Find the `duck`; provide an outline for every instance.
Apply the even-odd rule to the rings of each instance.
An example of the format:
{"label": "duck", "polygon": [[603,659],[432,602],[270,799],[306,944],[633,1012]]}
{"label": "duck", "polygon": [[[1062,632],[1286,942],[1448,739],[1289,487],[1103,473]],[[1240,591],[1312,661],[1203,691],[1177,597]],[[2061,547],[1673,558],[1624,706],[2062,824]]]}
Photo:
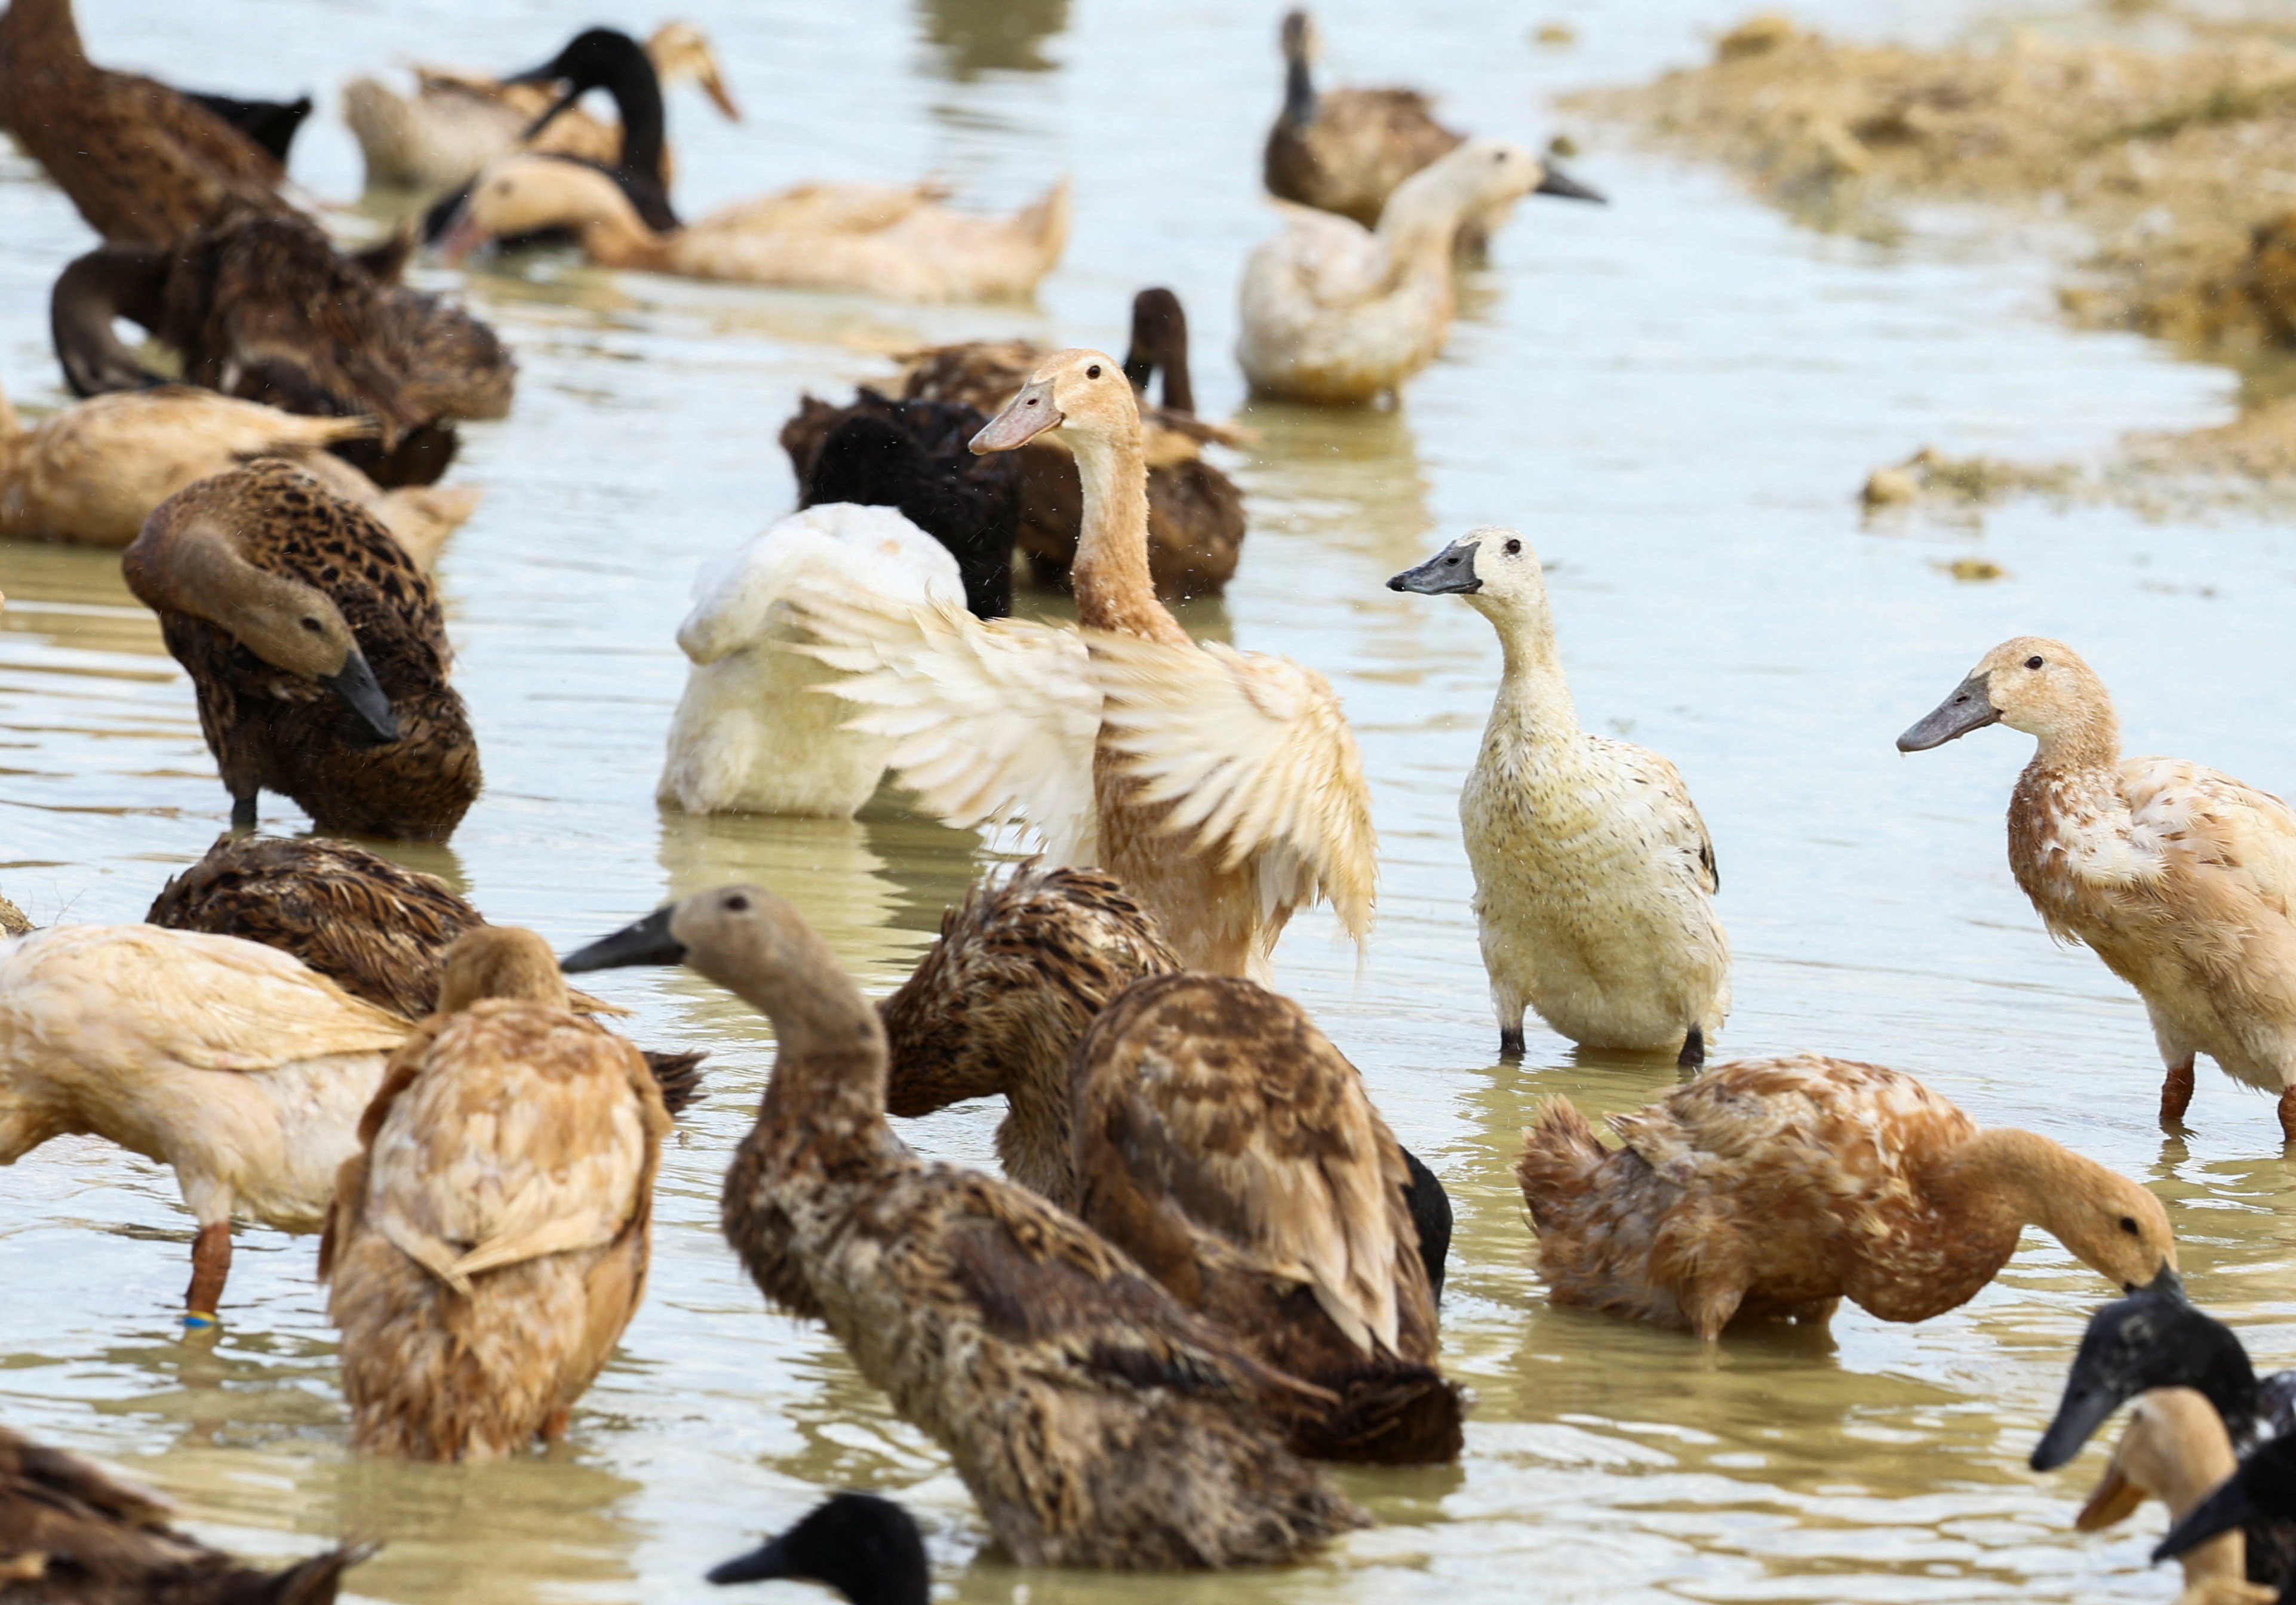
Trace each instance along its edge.
{"label": "duck", "polygon": [[[1185,310],[1174,291],[1152,286],[1136,294],[1125,371],[1140,403],[1147,481],[1150,575],[1159,597],[1168,602],[1220,594],[1238,567],[1248,523],[1242,492],[1231,479],[1201,454],[1205,444],[1238,445],[1244,437],[1234,430],[1195,415]],[[1074,456],[1057,433],[1037,437],[1014,453],[1021,477],[1022,505],[1017,541],[1035,585],[1068,590],[1081,528],[1082,492]],[[964,342],[908,354],[903,390],[906,397],[968,405],[991,416],[1009,402],[1051,352],[1029,340]],[[1147,389],[1160,373],[1162,405],[1149,405]]]}
{"label": "duck", "polygon": [[[2283,1437],[2263,1444],[2242,1460],[2236,1469],[2179,1518],[2152,1553],[2154,1563],[2171,1558],[2184,1559],[2188,1577],[2194,1569],[2194,1556],[2237,1527],[2252,1535],[2260,1524],[2296,1528],[2296,1438]],[[2284,1573],[2272,1580],[2283,1584],[2276,1598],[2285,1601],[2296,1587],[2296,1575]],[[2267,1600],[2276,1597],[2271,1588],[2263,1588],[2255,1596]],[[2257,1574],[2251,1562],[2250,1577]]]}
{"label": "duck", "polygon": [[956,558],[893,508],[830,503],[801,510],[702,569],[694,586],[694,606],[678,629],[677,642],[690,661],[687,682],[670,725],[657,800],[692,814],[735,812],[849,818],[875,793],[894,743],[890,738],[844,728],[849,710],[832,697],[812,693],[837,681],[836,672],[788,648],[811,638],[796,604],[825,586],[894,609],[938,603],[964,613],[966,597]]}
{"label": "duck", "polygon": [[340,1545],[274,1573],[248,1567],[170,1524],[171,1506],[146,1490],[119,1481],[90,1462],[0,1426],[0,1572],[9,1598],[33,1605],[331,1605],[338,1597],[342,1574],[373,1552],[366,1546]]}
{"label": "duck", "polygon": [[1147,572],[1145,483],[1137,402],[1119,364],[1100,351],[1056,352],[973,441],[975,451],[1013,450],[1049,430],[1064,430],[1077,456],[1086,510],[1074,577],[1080,630],[973,618],[958,608],[894,608],[854,593],[822,593],[800,605],[823,643],[806,650],[846,676],[832,689],[864,708],[851,726],[896,739],[890,762],[927,812],[959,828],[994,819],[1024,820],[1053,864],[1105,867],[1149,910],[1187,967],[1266,979],[1275,943],[1296,909],[1325,899],[1351,938],[1366,938],[1375,882],[1376,847],[1359,755],[1338,700],[1323,676],[1284,659],[1193,642],[1155,594]]}
{"label": "duck", "polygon": [[438,597],[422,569],[377,521],[290,463],[269,459],[200,481],[162,502],[121,558],[127,587],[160,617],[164,642],[193,681],[203,731],[231,798],[234,829],[258,823],[259,790],[273,790],[303,807],[319,832],[439,842],[451,835],[482,786],[478,750],[463,702],[446,677],[451,658]]}
{"label": "duck", "polygon": [[[631,132],[627,109],[620,127],[609,127],[570,102],[540,129],[534,127],[560,95],[537,71],[501,79],[449,68],[417,67],[415,93],[406,97],[371,75],[356,76],[343,85],[343,115],[365,156],[365,187],[440,193],[458,190],[491,160],[523,148],[611,167],[623,162]],[[642,49],[655,75],[657,116],[660,88],[685,82],[697,83],[727,120],[739,122],[742,115],[705,34],[690,22],[672,20],[655,30]],[[658,183],[668,179],[667,149]]]}
{"label": "duck", "polygon": [[856,1605],[926,1605],[930,1598],[930,1571],[922,1538],[914,1518],[899,1503],[876,1495],[846,1491],[823,1502],[785,1532],[757,1549],[715,1567],[707,1580],[720,1585],[786,1578],[821,1583]]}
{"label": "duck", "polygon": [[2194,1088],[2194,1060],[2204,1052],[2236,1081],[2276,1093],[2284,1142],[2296,1142],[2296,812],[2279,798],[2185,759],[2121,756],[2116,710],[2101,678],[2069,645],[2049,638],[2021,635],[1995,647],[1939,707],[1897,739],[1901,752],[1923,751],[1996,723],[2037,738],[2037,749],[2013,790],[2007,818],[2010,868],[2054,938],[2087,946],[2144,1000],[2166,1073],[2159,1115],[2164,1128],[2180,1129]]}
{"label": "duck", "polygon": [[1056,263],[1065,244],[1070,213],[1068,181],[1008,218],[980,217],[939,206],[936,186],[809,185],[726,207],[668,233],[650,228],[611,176],[581,165],[542,156],[513,155],[489,164],[476,179],[439,247],[447,261],[458,264],[486,240],[567,228],[594,264],[690,277],[863,293],[915,303],[1025,299]]}
{"label": "duck", "polygon": [[[2149,1390],[2136,1402],[2106,1470],[2076,1516],[2075,1527],[2085,1533],[2103,1530],[2128,1518],[2150,1496],[2169,1507],[2172,1524],[2181,1520],[2210,1491],[2233,1475],[2238,1465],[2221,1420],[2207,1398],[2188,1388]],[[2249,1580],[2243,1533],[2223,1531],[2183,1553],[2184,1585],[2176,1605],[2273,1605],[2279,1590]]]}
{"label": "duck", "polygon": [[172,1169],[196,1224],[184,1321],[194,1327],[216,1325],[232,1259],[231,1224],[235,1212],[290,1233],[321,1230],[339,1165],[356,1152],[358,1118],[381,1084],[386,1059],[413,1028],[397,1015],[356,998],[291,956],[254,942],[136,924],[51,927],[0,945],[0,1164],[12,1164],[54,1136],[90,1133]]}
{"label": "duck", "polygon": [[283,192],[284,171],[268,151],[208,109],[152,78],[96,68],[86,56],[70,0],[13,0],[0,15],[0,122],[69,197],[87,224],[108,242],[166,245],[216,221],[234,207],[277,214],[295,209]]}
{"label": "duck", "polygon": [[779,1049],[755,1126],[740,1142],[724,1187],[726,1235],[769,1304],[827,1325],[863,1376],[947,1454],[996,1539],[1018,1564],[1116,1569],[1210,1569],[1292,1561],[1369,1519],[1290,1449],[1263,1417],[1269,1398],[1316,1392],[1256,1363],[1096,1233],[1026,1188],[915,1157],[886,1125],[886,1043],[875,1012],[821,939],[785,902],[759,886],[698,892],[561,960],[570,974],[630,964],[685,964],[732,991],[772,1020]]}
{"label": "duck", "polygon": [[1554,176],[1527,148],[1505,139],[1470,139],[1406,179],[1388,200],[1374,229],[1334,214],[1302,209],[1292,212],[1283,232],[1257,246],[1247,261],[1241,286],[1238,358],[1255,396],[1319,405],[1354,405],[1398,393],[1405,382],[1431,362],[1445,345],[1456,306],[1452,248],[1464,221],[1532,192],[1562,192]]}
{"label": "duck", "polygon": [[1458,597],[1494,623],[1505,654],[1498,693],[1460,800],[1460,819],[1475,888],[1472,904],[1504,1056],[1521,1055],[1526,1006],[1562,1036],[1588,1048],[1675,1051],[1681,1067],[1695,1068],[1730,1011],[1730,954],[1726,935],[1713,906],[1719,880],[1711,838],[1675,765],[1648,749],[1581,729],[1562,664],[1540,560],[1515,529],[1480,527],[1387,583],[1391,591]]}
{"label": "duck", "polygon": [[1012,612],[1013,562],[1021,508],[1020,469],[1011,454],[974,455],[966,446],[988,420],[971,405],[922,400],[894,401],[865,386],[853,403],[842,407],[806,394],[779,437],[800,483],[800,509],[840,503],[890,507],[942,544],[956,560],[969,611],[982,618],[1006,617]]}
{"label": "duck", "polygon": [[[416,1024],[436,1011],[447,951],[457,938],[488,923],[478,909],[437,878],[411,870],[353,843],[315,837],[288,838],[225,834],[194,864],[168,880],[144,917],[151,925],[242,938],[287,952],[354,995]],[[678,1116],[701,1096],[702,1052],[641,1050],[669,1114]],[[626,1012],[583,994],[572,993],[572,1007],[588,1015]]]}
{"label": "duck", "polygon": [[538,935],[518,928],[483,926],[457,937],[445,955],[438,1010],[395,1050],[380,1089],[358,1122],[359,1151],[340,1167],[319,1254],[331,1321],[340,1331],[343,1385],[356,1448],[373,1454],[430,1461],[493,1461],[565,1436],[571,1410],[607,1362],[642,1300],[651,1254],[653,1183],[670,1117],[638,1051],[573,1010],[553,951]]}
{"label": "duck", "polygon": [[1805,1054],[1714,1065],[1637,1113],[1609,1118],[1624,1146],[1607,1149],[1568,1097],[1548,1099],[1526,1133],[1515,1171],[1539,1239],[1538,1269],[1554,1303],[1595,1308],[1716,1340],[1734,1319],[1784,1319],[1823,1326],[1844,1297],[1887,1322],[1922,1322],[1966,1303],[2010,1261],[2024,1224],[2041,1225],[2086,1265],[2128,1289],[2176,1267],[2176,1246],[2164,1208],[2148,1190],[2039,1134],[2009,1128],[1980,1129],[1965,1113],[1913,1077],[1879,1066]]}
{"label": "duck", "polygon": [[186,98],[217,116],[258,144],[284,170],[288,163],[293,138],[316,107],[308,94],[290,102],[243,98],[212,93],[184,91]]}
{"label": "duck", "polygon": [[299,217],[240,215],[168,247],[107,246],[78,259],[60,275],[51,297],[51,334],[69,384],[80,397],[160,384],[112,332],[115,317],[140,323],[178,356],[184,381],[300,414],[373,418],[375,436],[339,442],[332,448],[383,487],[435,484],[455,458],[457,422],[506,417],[514,392],[516,364],[488,325],[447,298],[380,280],[358,261],[338,251],[317,225]]}

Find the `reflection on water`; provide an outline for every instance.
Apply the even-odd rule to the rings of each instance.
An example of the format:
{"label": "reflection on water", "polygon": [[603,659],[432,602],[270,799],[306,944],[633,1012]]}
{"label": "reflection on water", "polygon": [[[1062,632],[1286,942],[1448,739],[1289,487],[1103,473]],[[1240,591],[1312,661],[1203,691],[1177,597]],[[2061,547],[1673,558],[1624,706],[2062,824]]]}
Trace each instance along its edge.
{"label": "reflection on water", "polygon": [[987,70],[1045,72],[1055,64],[1043,53],[1043,44],[1067,26],[1068,0],[919,0],[920,23],[924,40],[939,53],[939,70],[958,81],[970,80]]}

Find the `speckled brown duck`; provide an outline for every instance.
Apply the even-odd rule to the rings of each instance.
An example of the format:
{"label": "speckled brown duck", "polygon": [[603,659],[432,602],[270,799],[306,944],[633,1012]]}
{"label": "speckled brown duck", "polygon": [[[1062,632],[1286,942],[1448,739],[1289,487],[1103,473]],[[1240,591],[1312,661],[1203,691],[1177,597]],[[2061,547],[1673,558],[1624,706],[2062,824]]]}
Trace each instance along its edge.
{"label": "speckled brown duck", "polygon": [[[149,924],[251,940],[288,953],[356,996],[413,1021],[427,1019],[437,1007],[447,950],[459,937],[488,923],[480,911],[442,882],[353,844],[324,839],[226,835],[201,860],[167,882],[144,918]],[[700,1096],[701,1052],[643,1051],[670,1114],[679,1114]],[[611,1014],[624,1011],[575,992],[577,1011]]]}
{"label": "speckled brown duck", "polygon": [[1312,1399],[1314,1391],[1258,1363],[1096,1233],[1028,1190],[974,1172],[917,1159],[886,1125],[886,1043],[876,1015],[818,936],[772,893],[743,885],[696,894],[566,958],[569,971],[681,962],[728,987],[773,1020],[780,1050],[754,1127],[741,1142],[724,1191],[724,1229],[754,1281],[774,1306],[824,1322],[870,1381],[949,1455],[996,1536],[1020,1564],[1149,1569],[1224,1568],[1292,1560],[1368,1519],[1285,1446],[1262,1413],[1273,1398]]}
{"label": "speckled brown duck", "polygon": [[332,448],[382,487],[437,482],[455,456],[456,421],[504,417],[512,399],[516,364],[488,326],[448,298],[385,282],[360,258],[346,256],[308,218],[241,212],[167,248],[113,244],[82,256],[60,274],[51,299],[51,332],[69,384],[81,397],[160,383],[112,332],[115,316],[138,323],[180,356],[183,381],[303,414],[373,418],[378,433]]}
{"label": "speckled brown duck", "polygon": [[189,486],[157,508],[121,561],[129,587],[160,615],[166,643],[194,683],[203,730],[233,799],[234,826],[254,825],[260,790],[276,790],[303,807],[320,832],[436,841],[449,836],[478,794],[482,776],[464,704],[446,679],[450,655],[438,598],[419,566],[371,515],[332,495],[292,464],[268,460]]}
{"label": "speckled brown duck", "polygon": [[293,210],[279,188],[285,178],[280,163],[260,144],[190,97],[150,78],[99,68],[87,60],[74,20],[70,0],[13,0],[0,16],[0,121],[67,194],[87,223],[108,241],[165,245],[217,220],[235,205],[273,214]]}
{"label": "speckled brown duck", "polygon": [[275,1573],[247,1567],[169,1525],[168,1503],[149,1492],[119,1482],[89,1462],[0,1427],[0,1594],[24,1605],[327,1605],[337,1598],[341,1575],[372,1552],[357,1547],[333,1548]]}

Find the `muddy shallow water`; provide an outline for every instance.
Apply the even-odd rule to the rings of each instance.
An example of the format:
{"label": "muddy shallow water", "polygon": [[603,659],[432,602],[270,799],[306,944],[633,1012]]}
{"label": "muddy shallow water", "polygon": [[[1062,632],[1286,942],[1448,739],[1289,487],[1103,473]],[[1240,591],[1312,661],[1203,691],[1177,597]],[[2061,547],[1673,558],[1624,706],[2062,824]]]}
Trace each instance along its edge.
{"label": "muddy shallow water", "polygon": [[[2296,537],[2282,528],[2013,505],[1975,531],[1860,523],[1854,487],[1915,443],[2035,459],[2094,454],[2128,428],[2196,426],[2229,415],[2233,378],[2129,338],[2069,333],[2050,317],[2048,257],[1965,216],[1934,215],[1889,245],[1805,233],[1714,174],[1611,146],[1575,126],[1609,209],[1527,201],[1471,289],[1449,350],[1393,414],[1243,407],[1252,533],[1227,599],[1191,609],[1189,626],[1324,669],[1363,741],[1383,845],[1380,923],[1361,968],[1321,915],[1295,923],[1276,972],[1361,1068],[1398,1133],[1442,1173],[1459,1208],[1443,1357],[1479,1400],[1458,1468],[1343,1475],[1382,1523],[1296,1572],[1185,1580],[1022,1572],[996,1559],[957,1479],[815,1328],[765,1313],[716,1232],[718,1180],[771,1060],[770,1032],[709,985],[680,972],[599,977],[650,1041],[709,1047],[709,1093],[665,1161],[652,1295],[561,1452],[502,1467],[402,1468],[349,1456],[310,1241],[244,1228],[224,1332],[186,1343],[175,1324],[191,1227],[167,1173],[91,1140],[60,1141],[0,1175],[0,1417],[109,1459],[178,1498],[203,1535],[257,1556],[297,1553],[340,1533],[388,1540],[356,1591],[388,1601],[703,1600],[700,1572],[840,1484],[898,1494],[924,1522],[942,1594],[968,1601],[2169,1600],[2175,1577],[2144,1567],[2159,1507],[2107,1539],[2070,1529],[2102,1451],[2046,1479],[2023,1468],[2099,1280],[2038,1233],[1987,1294],[1919,1328],[1845,1311],[1831,1333],[1735,1334],[1720,1349],[1545,1304],[1508,1162],[1538,1098],[1631,1108],[1672,1080],[1664,1062],[1580,1054],[1539,1032],[1521,1066],[1496,1065],[1454,807],[1497,670],[1490,629],[1458,602],[1388,594],[1382,581],[1476,522],[1514,523],[1545,555],[1582,716],[1673,757],[1712,826],[1738,971],[1725,1055],[1814,1048],[1918,1072],[1986,1122],[2029,1125],[2146,1180],[2170,1200],[2195,1296],[2241,1324],[2260,1362],[2296,1359],[2296,1222],[2268,1103],[2204,1069],[2190,1139],[2165,1142],[2152,1120],[2159,1070],[2140,1006],[2087,953],[2053,947],[2005,872],[2000,815],[2027,741],[1998,730],[1907,761],[1890,743],[1998,639],[2030,630],[2073,641],[2116,690],[2131,749],[2188,755],[2284,794],[2296,782],[2285,699]],[[565,947],[701,885],[756,877],[791,896],[873,991],[905,974],[949,901],[1005,848],[909,815],[889,790],[855,823],[684,818],[651,800],[683,663],[672,639],[695,567],[785,512],[793,490],[773,436],[802,388],[838,394],[905,346],[980,332],[1114,344],[1133,289],[1160,281],[1188,302],[1206,411],[1242,405],[1229,349],[1241,259],[1275,219],[1257,193],[1258,141],[1276,99],[1272,12],[1097,3],[746,7],[693,5],[751,117],[729,128],[689,91],[670,95],[686,209],[808,177],[951,176],[969,201],[1009,208],[1065,170],[1079,182],[1074,242],[1034,307],[935,310],[595,272],[549,257],[483,266],[465,283],[524,364],[515,415],[471,430],[456,478],[488,492],[440,571],[489,787],[449,848],[400,855]],[[39,921],[133,919],[226,820],[184,682],[104,553],[0,546],[0,887]],[[1717,0],[1520,12],[1452,2],[1325,8],[1333,76],[1440,86],[1459,123],[1544,141],[1551,94],[1698,59],[1736,11]],[[93,53],[205,88],[314,90],[412,56],[511,69],[592,18],[537,4],[81,2]],[[34,406],[61,397],[45,333],[47,283],[89,234],[21,158],[0,154],[0,384]],[[974,1105],[906,1128],[927,1152],[986,1164],[996,1110]],[[1842,32],[1939,37],[1963,12],[1913,4],[1833,7]],[[357,154],[338,125],[314,124],[295,174],[324,196],[357,188]],[[1955,557],[1989,559],[2007,577],[1972,585],[1944,571]],[[1529,40],[1550,14],[1578,29],[1567,50]]]}

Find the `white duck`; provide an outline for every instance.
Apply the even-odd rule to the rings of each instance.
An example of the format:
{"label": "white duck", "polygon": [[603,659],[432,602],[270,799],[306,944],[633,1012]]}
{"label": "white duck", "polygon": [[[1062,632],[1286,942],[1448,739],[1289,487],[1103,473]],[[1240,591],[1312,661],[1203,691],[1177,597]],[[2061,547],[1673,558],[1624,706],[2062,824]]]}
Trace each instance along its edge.
{"label": "white duck", "polygon": [[667,234],[649,228],[614,179],[594,168],[547,157],[518,155],[491,163],[474,182],[439,248],[449,262],[459,261],[489,238],[568,229],[596,264],[685,276],[873,294],[891,299],[924,303],[1026,299],[1061,258],[1070,225],[1069,184],[1063,179],[1037,202],[1007,218],[975,217],[941,207],[936,185],[812,184],[727,206]]}
{"label": "white duck", "polygon": [[1284,231],[1255,249],[1242,283],[1239,360],[1255,394],[1322,404],[1357,404],[1393,390],[1434,359],[1447,337],[1456,306],[1452,249],[1463,221],[1548,185],[1548,172],[1529,150],[1510,141],[1480,137],[1467,141],[1405,180],[1390,196],[1374,232],[1343,216],[1294,209]]}
{"label": "white duck", "polygon": [[93,1133],[175,1170],[187,1207],[197,1220],[186,1322],[212,1323],[231,1263],[230,1222],[235,1209],[291,1233],[320,1231],[340,1165],[358,1151],[358,1120],[380,1085],[387,1055],[414,1029],[405,1020],[354,997],[286,954],[250,941],[141,925],[54,927],[0,945],[0,1164],[12,1164],[53,1136]]}
{"label": "white duck", "polygon": [[1155,595],[1148,568],[1146,492],[1138,405],[1120,363],[1099,351],[1070,350],[1053,354],[973,442],[974,451],[1013,450],[1046,430],[1062,429],[1075,451],[1085,508],[1072,578],[1082,631],[972,617],[958,602],[904,610],[862,598],[808,600],[807,618],[826,643],[815,655],[854,676],[835,689],[871,709],[855,725],[897,740],[890,763],[930,812],[960,827],[1018,816],[1039,834],[1054,864],[1098,864],[1114,873],[1153,914],[1188,967],[1262,979],[1281,929],[1298,907],[1325,897],[1357,941],[1367,933],[1375,872],[1375,843],[1357,749],[1337,700],[1324,678],[1284,659],[1193,642]]}
{"label": "white duck", "polygon": [[2296,1142],[2296,812],[2280,798],[2185,759],[2120,757],[2119,725],[2109,692],[2093,670],[2062,641],[2020,636],[1994,648],[1945,701],[1897,740],[1900,751],[1925,750],[1997,722],[2038,738],[2038,749],[2013,789],[2007,817],[2010,867],[2053,938],[2087,945],[2144,1000],[2167,1074],[2160,1111],[2164,1126],[2180,1123],[2193,1093],[2195,1054],[2205,1052],[2236,1080],[2277,1093],[2284,1138]]}
{"label": "white duck", "polygon": [[677,631],[677,643],[693,665],[671,726],[657,799],[691,813],[742,812],[849,818],[873,795],[895,743],[886,736],[843,728],[850,711],[832,698],[806,693],[841,679],[838,672],[787,647],[816,639],[795,612],[799,601],[830,591],[852,591],[892,610],[965,603],[962,576],[951,553],[893,508],[839,503],[816,505],[783,519],[734,552],[704,566],[695,582],[693,608]]}
{"label": "white duck", "polygon": [[1729,1011],[1729,947],[1712,901],[1719,884],[1710,836],[1674,765],[1644,749],[1581,730],[1560,659],[1539,559],[1514,530],[1484,527],[1387,583],[1393,590],[1460,596],[1496,626],[1505,656],[1500,688],[1459,808],[1476,888],[1474,908],[1505,1053],[1521,1053],[1526,1003],[1562,1036],[1592,1047],[1677,1050],[1682,1065],[1696,1066]]}

